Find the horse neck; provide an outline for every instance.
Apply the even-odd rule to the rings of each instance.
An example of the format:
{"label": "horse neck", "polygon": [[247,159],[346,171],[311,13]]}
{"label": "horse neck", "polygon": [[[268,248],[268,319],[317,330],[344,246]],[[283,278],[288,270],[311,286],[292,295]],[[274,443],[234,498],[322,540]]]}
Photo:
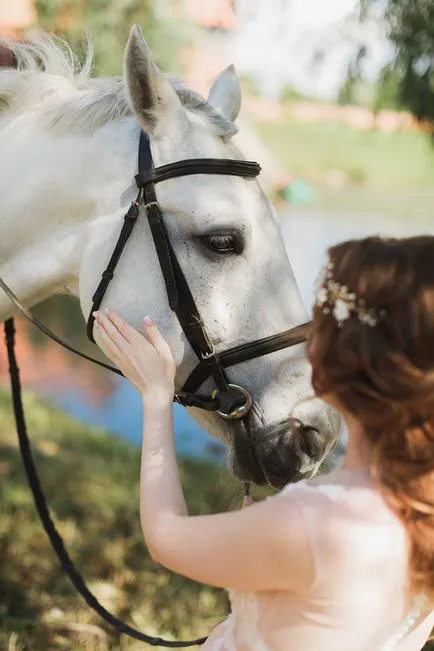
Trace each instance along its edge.
{"label": "horse neck", "polygon": [[[0,195],[2,199],[2,215],[0,219],[0,275],[26,305],[30,306],[54,294],[67,291],[77,294],[79,269],[85,242],[99,221],[117,218],[134,197],[134,176],[137,164],[137,148],[139,129],[137,122],[132,119],[109,123],[92,135],[84,136],[73,134],[60,136],[45,132],[23,128],[13,122],[0,131],[0,167],[3,171],[0,180]],[[0,321],[12,315],[14,311],[8,299],[0,293]]]}

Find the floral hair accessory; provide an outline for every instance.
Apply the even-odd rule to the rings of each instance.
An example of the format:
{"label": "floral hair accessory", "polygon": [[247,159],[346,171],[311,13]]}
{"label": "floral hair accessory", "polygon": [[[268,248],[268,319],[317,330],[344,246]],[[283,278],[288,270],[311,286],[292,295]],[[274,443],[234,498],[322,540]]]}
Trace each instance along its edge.
{"label": "floral hair accessory", "polygon": [[374,308],[366,307],[365,300],[356,296],[355,292],[350,292],[347,287],[335,281],[333,275],[333,264],[330,260],[326,266],[319,283],[319,287],[316,296],[316,306],[322,309],[323,314],[332,314],[341,328],[352,315],[357,316],[358,320],[362,323],[371,327],[376,326],[380,318],[386,315],[386,310],[377,310]]}

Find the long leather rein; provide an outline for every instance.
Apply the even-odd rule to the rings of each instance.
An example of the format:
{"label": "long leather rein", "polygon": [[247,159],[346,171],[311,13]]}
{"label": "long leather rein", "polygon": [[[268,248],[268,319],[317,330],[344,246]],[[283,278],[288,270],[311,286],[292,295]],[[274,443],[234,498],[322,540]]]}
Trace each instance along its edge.
{"label": "long leather rein", "polygon": [[[244,418],[251,406],[251,398],[245,389],[229,383],[225,373],[226,368],[306,341],[309,322],[282,332],[217,353],[209,337],[169,238],[155,191],[155,184],[171,178],[193,174],[219,174],[255,178],[261,170],[258,164],[245,161],[210,159],[196,159],[177,162],[154,169],[148,137],[142,131],[139,148],[139,169],[136,178],[139,193],[127,212],[114,250],[92,300],[93,304],[87,325],[88,336],[93,341],[93,312],[100,307],[109,284],[114,277],[116,267],[143,206],[145,211],[157,253],[166,288],[169,306],[176,315],[191,346],[200,361],[174,399],[181,404],[218,412],[223,418]],[[104,608],[90,591],[69,555],[52,519],[32,455],[23,409],[19,371],[15,355],[15,330],[13,318],[4,322],[14,410],[21,453],[29,483],[40,519],[63,569],[77,590],[91,608],[111,626],[119,632],[151,645],[178,648],[203,644],[206,638],[187,641],[173,641],[147,635],[126,624]],[[112,372],[122,375],[120,370],[80,351],[63,340],[42,323],[18,298],[8,284],[0,277],[0,287],[19,311],[37,328],[61,346],[81,357]],[[196,392],[211,376],[217,387],[210,396]]]}
{"label": "long leather rein", "polygon": [[[185,175],[210,174],[240,176],[247,179],[256,177],[261,169],[257,163],[240,160],[203,158],[184,160],[154,168],[148,136],[142,131],[140,135],[138,161],[138,173],[135,177],[139,192],[124,217],[123,224],[112,254],[92,299],[92,306],[87,323],[87,336],[93,341],[94,311],[99,309],[109,285],[115,275],[115,270],[143,207],[149,224],[165,285],[169,307],[175,313],[189,343],[198,358],[198,363],[190,374],[181,390],[175,394],[174,401],[186,406],[216,411],[225,418],[237,418],[245,416],[251,403],[248,392],[244,389],[230,384],[225,373],[226,368],[305,342],[307,338],[309,323],[305,323],[277,334],[239,345],[223,351],[216,352],[191,292],[183,271],[170,241],[155,189],[154,184]],[[21,313],[47,336],[75,354],[112,372],[122,375],[119,369],[82,352],[70,345],[54,333],[27,309],[1,277],[0,286]],[[217,389],[210,395],[199,393],[199,389],[211,376]]]}

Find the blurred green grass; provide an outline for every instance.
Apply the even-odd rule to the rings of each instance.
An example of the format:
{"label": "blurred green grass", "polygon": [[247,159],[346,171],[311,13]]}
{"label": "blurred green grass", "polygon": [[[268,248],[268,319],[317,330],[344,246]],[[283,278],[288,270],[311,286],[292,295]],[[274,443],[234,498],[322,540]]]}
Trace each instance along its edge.
{"label": "blurred green grass", "polygon": [[401,187],[434,188],[434,149],[429,137],[421,132],[389,132],[360,130],[340,122],[300,122],[287,117],[275,121],[255,121],[259,133],[285,166],[297,175],[305,175],[313,181],[322,182],[331,171],[343,171],[351,183],[391,189]]}
{"label": "blurred green grass", "polygon": [[429,137],[421,132],[389,132],[360,130],[340,122],[299,122],[288,116],[273,121],[255,120],[254,124],[260,136],[276,157],[294,176],[306,179],[316,186],[319,191],[319,199],[323,205],[347,211],[378,213],[402,217],[432,218],[434,210],[434,147]]}
{"label": "blurred green grass", "polygon": [[[25,408],[36,460],[54,519],[75,562],[102,603],[123,619],[152,635],[162,635],[173,639],[205,636],[228,612],[226,592],[194,583],[156,566],[147,553],[140,529],[138,504],[139,450],[128,443],[97,430],[86,428],[60,412],[47,407],[29,393],[25,393]],[[142,644],[114,634],[83,602],[62,572],[38,520],[19,456],[9,394],[2,390],[0,396],[0,499],[1,505],[0,538],[0,649],[15,651],[43,651],[65,649],[107,650],[144,648]],[[183,460],[180,465],[182,481],[191,513],[205,513],[226,510],[240,504],[242,487],[227,471],[206,462]]]}
{"label": "blurred green grass", "polygon": [[[229,611],[226,592],[201,585],[172,574],[154,563],[147,553],[140,530],[138,502],[139,450],[128,443],[97,430],[85,427],[58,411],[48,407],[31,393],[25,391],[24,402],[35,457],[55,522],[75,563],[86,579],[90,588],[108,609],[140,630],[172,639],[190,639],[208,634]],[[9,393],[0,388],[0,591],[0,649],[10,651],[133,651],[146,648],[143,644],[113,632],[85,605],[61,570],[37,517],[20,459]],[[242,487],[227,470],[204,461],[182,460],[180,464],[181,477],[190,513],[211,513],[238,507],[242,496]],[[260,499],[268,492],[264,489],[254,489],[254,497]]]}

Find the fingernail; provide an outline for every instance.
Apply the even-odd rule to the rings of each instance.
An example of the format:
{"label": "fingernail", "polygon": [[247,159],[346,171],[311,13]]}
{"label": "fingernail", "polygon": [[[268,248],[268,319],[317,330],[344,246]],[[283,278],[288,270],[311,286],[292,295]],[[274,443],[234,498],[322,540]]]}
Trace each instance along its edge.
{"label": "fingernail", "polygon": [[98,321],[99,318],[100,320],[101,314],[99,311],[95,311],[94,313],[93,311],[93,315],[96,321]]}
{"label": "fingernail", "polygon": [[148,327],[150,327],[154,324],[153,319],[149,316],[145,316],[144,319],[144,325]]}
{"label": "fingernail", "polygon": [[105,314],[108,315],[110,314],[110,310],[107,308],[105,308],[104,311]]}

